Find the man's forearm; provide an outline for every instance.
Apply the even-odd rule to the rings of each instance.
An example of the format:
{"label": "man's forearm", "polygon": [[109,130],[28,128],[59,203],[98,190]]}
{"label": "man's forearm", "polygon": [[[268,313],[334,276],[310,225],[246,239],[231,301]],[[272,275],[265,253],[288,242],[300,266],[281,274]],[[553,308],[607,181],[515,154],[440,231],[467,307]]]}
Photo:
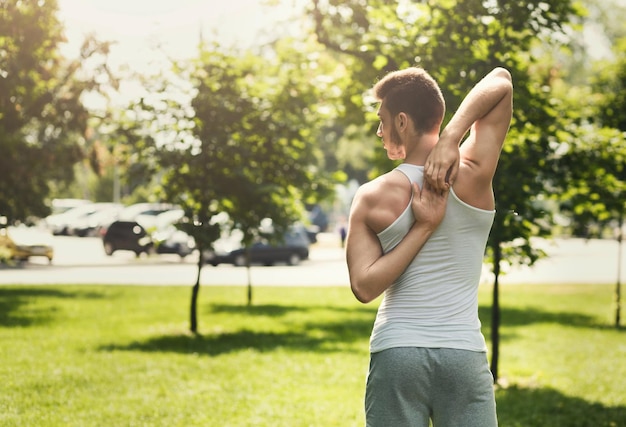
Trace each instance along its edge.
{"label": "man's forearm", "polygon": [[454,141],[458,144],[460,144],[464,136],[475,122],[489,113],[507,94],[511,86],[511,77],[509,72],[505,69],[500,67],[494,69],[479,82],[472,89],[462,102],[459,108],[443,131],[442,134],[442,140]]}
{"label": "man's forearm", "polygon": [[360,302],[367,303],[372,301],[382,294],[405,270],[419,252],[430,237],[434,230],[431,226],[415,223],[404,238],[394,249],[378,258],[375,262],[365,268],[359,269],[349,263],[349,268],[351,287],[353,293]]}

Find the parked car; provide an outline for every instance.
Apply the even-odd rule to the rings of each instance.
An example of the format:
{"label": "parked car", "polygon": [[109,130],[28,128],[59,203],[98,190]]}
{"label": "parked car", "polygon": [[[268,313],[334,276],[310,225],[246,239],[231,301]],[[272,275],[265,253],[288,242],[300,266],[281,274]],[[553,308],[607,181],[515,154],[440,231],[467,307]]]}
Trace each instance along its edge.
{"label": "parked car", "polygon": [[110,224],[102,238],[104,250],[106,255],[111,256],[115,252],[120,250],[133,251],[138,257],[143,253],[148,254],[154,252],[154,243],[145,228],[135,221],[117,220]]}
{"label": "parked car", "polygon": [[36,227],[28,227],[24,225],[18,226],[11,226],[0,228],[0,248],[7,258],[19,261],[27,261],[32,257],[43,257],[47,258],[50,264],[54,257],[53,237],[51,233]]}
{"label": "parked car", "polygon": [[87,204],[93,203],[92,201],[87,199],[65,198],[61,198],[57,199],[53,199],[51,205],[51,214],[59,214],[64,212],[75,207]]}
{"label": "parked car", "polygon": [[108,228],[115,220],[132,222],[141,219],[140,224],[149,231],[154,227],[156,215],[178,208],[174,205],[165,203],[147,203],[138,203],[122,207],[108,223],[103,223],[99,228],[99,236],[102,237],[106,234]]}
{"label": "parked car", "polygon": [[[155,216],[154,219],[149,219],[149,221],[145,226],[152,224],[153,229],[147,228],[151,232],[152,238],[156,248],[156,252],[162,254],[176,254],[183,258],[192,253],[196,247],[195,240],[189,235],[176,227],[176,223],[184,217],[184,211],[181,209],[171,209]],[[141,224],[146,218],[140,215],[137,220]]]}
{"label": "parked car", "polygon": [[126,250],[134,252],[138,257],[143,253],[150,254],[154,253],[161,254],[177,254],[183,259],[195,250],[195,242],[193,238],[184,232],[176,228],[175,223],[183,217],[183,211],[179,209],[172,209],[158,215],[138,216],[136,220],[117,220],[110,225],[103,236],[103,244],[106,255],[110,255],[119,250]]}
{"label": "parked car", "polygon": [[138,216],[148,217],[152,217],[171,210],[178,209],[177,206],[167,203],[154,203],[147,202],[143,203],[138,203],[127,206],[119,212],[119,220],[136,220]]}
{"label": "parked car", "polygon": [[57,214],[51,214],[44,219],[44,225],[55,235],[67,235],[71,234],[72,227],[94,213],[107,209],[114,205],[113,203],[84,203]]}
{"label": "parked car", "polygon": [[[291,227],[284,235],[282,239],[282,243],[276,244],[272,244],[264,238],[250,245],[250,263],[253,264],[273,265],[277,263],[285,263],[288,265],[297,265],[303,260],[309,259],[309,252],[310,240],[306,228],[299,224]],[[216,250],[205,252],[204,257],[206,263],[216,266],[222,263],[229,263],[238,266],[246,266],[246,249],[242,247],[239,243],[237,249],[227,250],[222,250],[229,245],[222,245],[223,242],[218,242],[215,246]]]}
{"label": "parked car", "polygon": [[80,216],[67,226],[67,234],[80,237],[94,237],[100,235],[101,229],[106,228],[114,221],[116,220],[120,212],[125,207],[121,204],[115,203],[94,203],[95,210],[92,212],[82,216]]}

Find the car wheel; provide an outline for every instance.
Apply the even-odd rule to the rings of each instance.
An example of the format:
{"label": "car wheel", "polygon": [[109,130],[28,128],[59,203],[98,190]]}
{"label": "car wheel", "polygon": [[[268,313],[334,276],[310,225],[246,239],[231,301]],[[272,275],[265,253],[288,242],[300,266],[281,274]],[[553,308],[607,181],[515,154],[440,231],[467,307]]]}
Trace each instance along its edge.
{"label": "car wheel", "polygon": [[290,255],[288,261],[287,260],[288,265],[297,265],[300,263],[301,259],[300,255],[296,254],[298,253],[293,253],[291,254]]}
{"label": "car wheel", "polygon": [[105,253],[107,256],[111,256],[115,250],[111,242],[105,242],[104,245],[104,249]]}
{"label": "car wheel", "polygon": [[245,255],[241,254],[242,255],[237,255],[234,260],[234,265],[237,266],[245,266],[246,264],[246,259]]}

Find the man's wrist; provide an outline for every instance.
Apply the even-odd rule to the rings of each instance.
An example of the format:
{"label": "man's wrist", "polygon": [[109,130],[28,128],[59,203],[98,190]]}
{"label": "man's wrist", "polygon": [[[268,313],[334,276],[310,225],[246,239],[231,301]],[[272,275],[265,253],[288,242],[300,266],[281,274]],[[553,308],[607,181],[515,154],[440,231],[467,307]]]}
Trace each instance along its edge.
{"label": "man's wrist", "polygon": [[443,130],[440,135],[439,142],[440,143],[458,148],[464,136],[467,131],[467,129],[464,130],[460,128],[453,123],[449,123]]}
{"label": "man's wrist", "polygon": [[411,228],[409,232],[414,235],[418,238],[421,236],[428,238],[430,237],[437,227],[439,225],[434,225],[430,223],[423,221],[416,221]]}

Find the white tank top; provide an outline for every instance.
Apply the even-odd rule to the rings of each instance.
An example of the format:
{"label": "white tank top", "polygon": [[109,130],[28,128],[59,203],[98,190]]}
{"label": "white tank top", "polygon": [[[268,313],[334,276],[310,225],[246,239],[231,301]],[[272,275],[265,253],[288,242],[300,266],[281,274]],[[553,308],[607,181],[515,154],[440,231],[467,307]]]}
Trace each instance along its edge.
{"label": "white tank top", "polygon": [[[370,352],[377,352],[394,347],[451,348],[482,352],[487,351],[478,316],[478,290],[485,247],[496,211],[476,208],[460,200],[451,188],[445,214],[441,223],[402,275],[386,290],[378,310],[370,341]],[[415,221],[409,204],[404,212],[387,228],[378,234],[384,253],[388,252],[400,242]],[[423,185],[423,166],[402,164],[395,169],[405,174],[411,181]]]}

